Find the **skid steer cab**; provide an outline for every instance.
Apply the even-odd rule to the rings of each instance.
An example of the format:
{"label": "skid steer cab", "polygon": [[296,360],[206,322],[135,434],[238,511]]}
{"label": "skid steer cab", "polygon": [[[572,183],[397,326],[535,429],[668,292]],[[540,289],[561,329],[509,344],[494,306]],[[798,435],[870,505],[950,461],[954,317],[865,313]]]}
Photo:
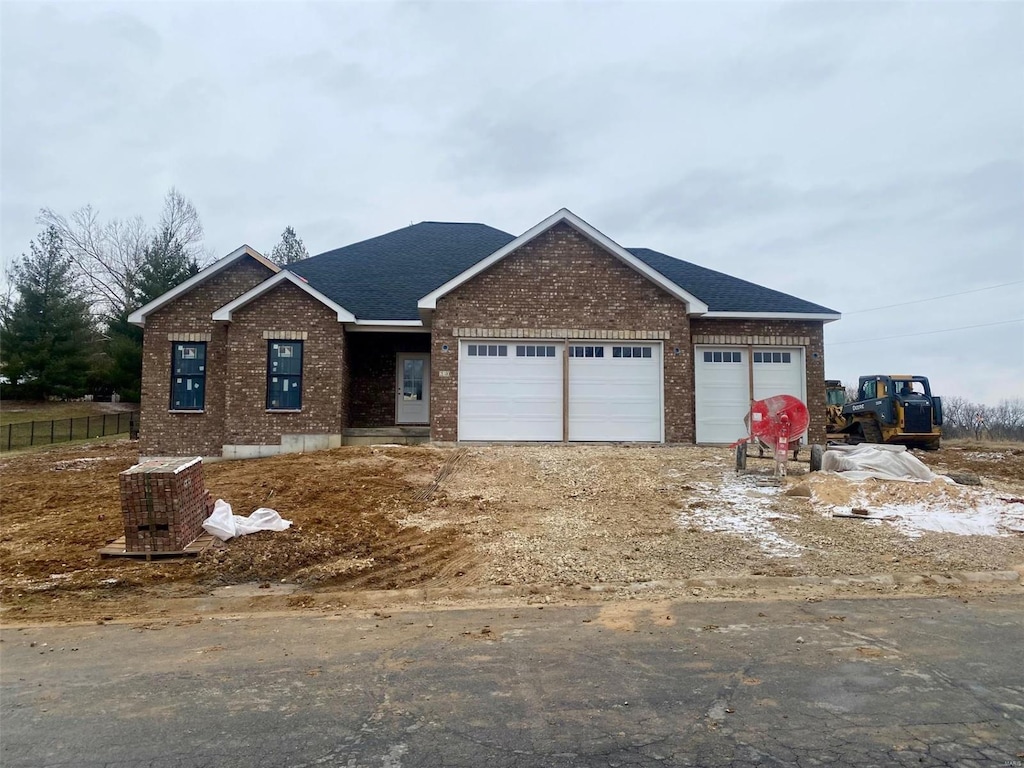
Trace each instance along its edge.
{"label": "skid steer cab", "polygon": [[842,409],[844,424],[840,432],[846,435],[846,443],[862,443],[899,444],[931,450],[940,448],[942,416],[941,398],[932,395],[928,378],[921,376],[899,375],[860,376],[857,400],[844,405]]}

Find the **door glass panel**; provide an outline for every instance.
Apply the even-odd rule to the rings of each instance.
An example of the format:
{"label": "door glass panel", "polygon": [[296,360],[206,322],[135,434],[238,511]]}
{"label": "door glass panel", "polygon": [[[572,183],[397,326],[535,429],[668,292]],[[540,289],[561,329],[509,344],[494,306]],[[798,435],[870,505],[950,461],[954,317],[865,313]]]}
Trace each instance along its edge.
{"label": "door glass panel", "polygon": [[423,401],[423,386],[424,360],[420,359],[407,359],[403,361],[403,399],[406,401]]}

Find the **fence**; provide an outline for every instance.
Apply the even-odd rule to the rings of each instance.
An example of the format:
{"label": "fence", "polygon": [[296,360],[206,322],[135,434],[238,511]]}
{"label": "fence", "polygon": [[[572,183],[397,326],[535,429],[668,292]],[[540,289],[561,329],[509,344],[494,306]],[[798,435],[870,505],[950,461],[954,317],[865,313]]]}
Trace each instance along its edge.
{"label": "fence", "polygon": [[125,411],[117,413],[42,421],[37,421],[8,424],[0,429],[0,451],[7,451],[29,447],[83,439],[89,439],[126,433],[136,434],[138,429],[138,411]]}

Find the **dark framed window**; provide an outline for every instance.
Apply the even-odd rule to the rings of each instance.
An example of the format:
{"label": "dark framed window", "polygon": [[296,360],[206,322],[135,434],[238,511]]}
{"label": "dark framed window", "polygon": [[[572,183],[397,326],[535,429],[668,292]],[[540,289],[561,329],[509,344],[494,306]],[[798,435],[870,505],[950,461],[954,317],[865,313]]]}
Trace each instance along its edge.
{"label": "dark framed window", "polygon": [[507,345],[483,344],[469,344],[467,351],[468,356],[489,356],[494,357],[498,356],[505,357],[507,356],[508,349]]}
{"label": "dark framed window", "polygon": [[652,358],[652,347],[645,347],[615,346],[612,348],[613,358]]}
{"label": "dark framed window", "polygon": [[170,410],[180,410],[203,411],[205,404],[206,352],[206,342],[173,342],[172,347],[172,368]]}
{"label": "dark framed window", "polygon": [[753,363],[781,363],[788,364],[792,362],[791,352],[771,352],[766,351],[762,352],[754,352]]}
{"label": "dark framed window", "polygon": [[[743,361],[742,353],[737,351],[703,351],[703,360],[707,363],[711,362],[740,363]],[[758,362],[757,357],[755,352],[754,362]]]}
{"label": "dark framed window", "polygon": [[569,346],[569,356],[577,358],[585,357],[594,358],[603,358],[605,349],[603,346],[591,346]]}
{"label": "dark framed window", "polygon": [[267,389],[267,410],[300,410],[302,403],[302,373],[303,341],[278,341],[270,340],[268,344]]}
{"label": "dark framed window", "polygon": [[516,345],[516,357],[555,357],[555,347],[546,345]]}

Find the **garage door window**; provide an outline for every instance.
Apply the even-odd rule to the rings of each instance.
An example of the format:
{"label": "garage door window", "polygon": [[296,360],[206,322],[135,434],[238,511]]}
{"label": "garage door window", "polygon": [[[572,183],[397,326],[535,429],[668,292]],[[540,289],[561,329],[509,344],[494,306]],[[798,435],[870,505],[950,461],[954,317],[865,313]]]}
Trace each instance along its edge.
{"label": "garage door window", "polygon": [[533,345],[516,345],[516,357],[555,357],[555,346]]}
{"label": "garage door window", "polygon": [[766,363],[787,364],[791,363],[791,352],[753,352],[753,363]]}
{"label": "garage door window", "polygon": [[[736,351],[705,351],[703,354],[703,361],[706,363],[742,363],[743,359],[742,352]],[[755,355],[755,361],[757,361],[756,353]]]}
{"label": "garage door window", "polygon": [[652,358],[652,351],[651,347],[619,347],[617,346],[612,348],[613,358]]}
{"label": "garage door window", "polygon": [[604,358],[604,346],[571,346],[569,349],[569,356],[577,358]]}
{"label": "garage door window", "polygon": [[507,345],[484,345],[470,344],[466,353],[470,356],[506,357],[508,349]]}

